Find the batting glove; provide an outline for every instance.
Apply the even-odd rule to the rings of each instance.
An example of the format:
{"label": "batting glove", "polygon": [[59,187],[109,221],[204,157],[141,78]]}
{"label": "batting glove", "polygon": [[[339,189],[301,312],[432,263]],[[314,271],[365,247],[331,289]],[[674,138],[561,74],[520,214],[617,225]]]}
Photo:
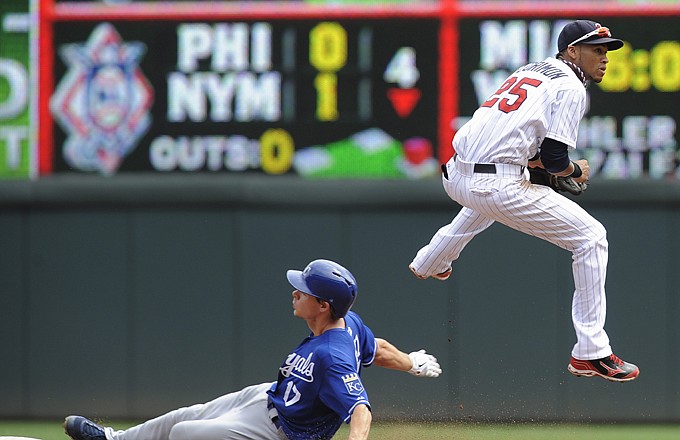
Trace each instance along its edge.
{"label": "batting glove", "polygon": [[412,363],[412,368],[407,372],[417,377],[438,377],[442,371],[439,364],[434,356],[426,353],[424,349],[418,351],[409,353],[408,355]]}

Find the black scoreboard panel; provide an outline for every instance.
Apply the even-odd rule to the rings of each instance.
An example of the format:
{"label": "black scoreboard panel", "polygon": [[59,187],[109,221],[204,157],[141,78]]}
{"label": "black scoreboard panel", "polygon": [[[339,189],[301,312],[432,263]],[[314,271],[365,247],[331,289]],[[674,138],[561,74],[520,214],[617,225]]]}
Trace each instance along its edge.
{"label": "black scoreboard panel", "polygon": [[[452,104],[459,114],[450,124],[455,131],[516,67],[554,55],[558,33],[572,17],[523,17],[505,18],[461,18],[455,23],[459,45],[453,50],[440,47],[440,19],[418,17],[183,21],[176,19],[157,20],[61,21],[54,22],[54,81],[56,89],[49,106],[55,123],[53,170],[113,174],[127,171],[292,173],[307,177],[351,177],[394,178],[436,176],[439,148],[450,140],[438,138],[442,116]],[[610,179],[665,178],[678,175],[678,113],[675,105],[680,89],[680,43],[676,33],[680,20],[676,15],[641,17],[593,17],[627,43],[622,50],[610,52],[608,70],[603,83],[589,85],[589,109],[580,126],[579,144],[574,156],[588,158],[595,176]],[[440,78],[439,64],[446,57],[452,57],[459,74],[458,78]],[[442,96],[458,96],[456,103],[442,101]]]}
{"label": "black scoreboard panel", "polygon": [[[310,20],[174,21],[56,22],[54,28],[56,57],[54,75],[57,90],[51,108],[60,129],[55,130],[55,171],[96,171],[111,174],[124,171],[297,173],[309,177],[361,177],[394,178],[432,174],[436,160],[438,99],[438,21],[433,19],[392,19]],[[95,146],[122,142],[114,132],[120,125],[129,136],[127,148],[115,149],[108,163],[91,157],[108,155]],[[110,109],[115,117],[105,116],[102,109]],[[80,151],[84,143],[92,146],[91,151]]]}
{"label": "black scoreboard panel", "polygon": [[[680,17],[597,17],[591,18],[610,28],[614,37],[624,40],[625,45],[622,49],[608,52],[609,61],[606,74],[601,84],[591,83],[588,88],[589,109],[581,122],[577,149],[571,156],[587,158],[591,165],[591,175],[609,179],[633,179],[640,178],[663,179],[678,175],[678,122],[680,118],[677,103],[680,98],[680,38],[677,30],[680,25]],[[454,126],[460,126],[488,96],[494,92],[514,69],[530,61],[536,61],[555,55],[557,37],[565,23],[577,18],[562,17],[558,19],[525,17],[509,19],[465,19],[460,21],[460,62],[459,77],[460,91],[459,112],[461,116],[454,122]]]}

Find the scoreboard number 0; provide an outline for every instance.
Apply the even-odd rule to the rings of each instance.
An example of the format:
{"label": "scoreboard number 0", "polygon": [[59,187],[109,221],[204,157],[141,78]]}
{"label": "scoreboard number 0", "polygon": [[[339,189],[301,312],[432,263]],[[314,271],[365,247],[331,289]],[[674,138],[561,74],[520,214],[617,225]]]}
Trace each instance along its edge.
{"label": "scoreboard number 0", "polygon": [[336,72],[346,65],[347,57],[347,35],[346,31],[340,24],[333,22],[322,22],[313,28],[310,32],[310,52],[309,54],[310,62],[317,70],[325,72]]}
{"label": "scoreboard number 0", "polygon": [[291,167],[295,150],[295,144],[290,134],[285,129],[267,129],[260,138],[261,160],[262,170],[270,174],[281,174],[287,172]]}

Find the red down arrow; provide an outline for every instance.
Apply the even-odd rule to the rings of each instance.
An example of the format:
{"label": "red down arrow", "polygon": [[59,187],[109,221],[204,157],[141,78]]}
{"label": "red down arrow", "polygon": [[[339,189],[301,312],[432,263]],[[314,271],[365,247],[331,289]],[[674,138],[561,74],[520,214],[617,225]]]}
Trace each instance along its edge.
{"label": "red down arrow", "polygon": [[394,108],[396,112],[401,118],[405,118],[409,116],[418,102],[421,96],[420,90],[416,88],[391,88],[387,90],[387,96]]}

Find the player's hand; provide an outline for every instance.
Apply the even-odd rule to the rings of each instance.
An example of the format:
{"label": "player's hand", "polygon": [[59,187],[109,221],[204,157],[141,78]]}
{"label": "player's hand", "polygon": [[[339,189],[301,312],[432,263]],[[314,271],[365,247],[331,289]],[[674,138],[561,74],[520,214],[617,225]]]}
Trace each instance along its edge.
{"label": "player's hand", "polygon": [[429,354],[423,349],[409,353],[408,355],[412,363],[412,368],[407,372],[417,377],[437,377],[442,373],[441,367],[434,356]]}
{"label": "player's hand", "polygon": [[588,182],[589,180],[590,168],[587,160],[584,159],[573,161],[581,168],[582,174],[579,178],[574,178],[574,182],[575,181],[579,183]]}

